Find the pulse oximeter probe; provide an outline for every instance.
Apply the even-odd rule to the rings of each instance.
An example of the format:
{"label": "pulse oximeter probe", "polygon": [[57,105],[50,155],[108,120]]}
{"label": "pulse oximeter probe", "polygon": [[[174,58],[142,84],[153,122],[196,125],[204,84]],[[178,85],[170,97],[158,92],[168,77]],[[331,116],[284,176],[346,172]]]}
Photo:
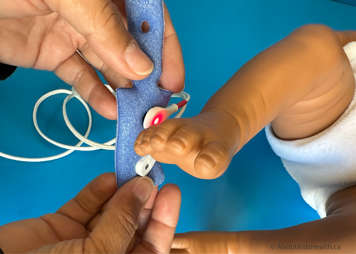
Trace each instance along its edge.
{"label": "pulse oximeter probe", "polygon": [[[104,143],[98,143],[87,138],[92,130],[92,116],[90,108],[75,90],[59,89],[44,94],[35,104],[33,111],[33,125],[40,136],[50,143],[68,151],[53,156],[38,158],[29,158],[11,155],[0,152],[0,156],[8,159],[26,162],[41,162],[50,161],[62,158],[76,151],[92,151],[102,149],[115,151],[115,166],[118,186],[120,186],[136,176],[150,176],[156,185],[162,184],[164,177],[160,164],[149,155],[142,157],[138,156],[134,150],[134,145],[137,137],[144,129],[161,124],[175,113],[175,118],[180,118],[184,112],[190,99],[190,95],[184,92],[174,94],[159,87],[158,83],[162,72],[162,55],[164,28],[163,4],[162,0],[125,0],[128,25],[129,30],[144,52],[150,57],[154,64],[154,69],[151,75],[143,80],[133,82],[133,88],[120,88],[115,91],[107,84],[106,88],[116,96],[118,108],[117,132],[115,138]],[[49,138],[40,128],[37,119],[38,108],[48,98],[59,94],[66,94],[62,107],[62,112],[65,123],[68,128],[79,141],[75,146],[67,145]],[[71,123],[67,114],[67,103],[73,99],[79,100],[87,112],[88,118],[88,127],[84,134],[77,131]],[[179,103],[168,105],[171,97],[182,98]],[[143,29],[143,24],[148,24],[149,29]]]}

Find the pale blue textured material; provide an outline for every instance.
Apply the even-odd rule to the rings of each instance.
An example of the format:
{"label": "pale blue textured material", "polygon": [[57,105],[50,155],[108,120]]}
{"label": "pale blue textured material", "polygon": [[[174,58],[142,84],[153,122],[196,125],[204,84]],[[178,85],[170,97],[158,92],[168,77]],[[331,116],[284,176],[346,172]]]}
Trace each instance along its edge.
{"label": "pale blue textured material", "polygon": [[[137,137],[143,129],[143,120],[145,115],[149,109],[155,106],[167,106],[172,92],[160,89],[157,85],[161,75],[162,69],[162,51],[164,31],[164,22],[163,5],[162,0],[126,0],[126,8],[129,30],[145,53],[151,58],[155,66],[153,73],[147,79],[140,81],[134,81],[133,88],[127,89],[117,89],[118,116],[117,135],[115,158],[115,164],[118,186],[121,186],[129,180],[136,176],[135,167],[136,163],[141,157],[136,154],[134,150],[134,144]],[[157,186],[164,181],[164,174],[159,163],[156,163],[149,175]],[[151,29],[145,34],[141,29],[142,23],[146,21]]]}

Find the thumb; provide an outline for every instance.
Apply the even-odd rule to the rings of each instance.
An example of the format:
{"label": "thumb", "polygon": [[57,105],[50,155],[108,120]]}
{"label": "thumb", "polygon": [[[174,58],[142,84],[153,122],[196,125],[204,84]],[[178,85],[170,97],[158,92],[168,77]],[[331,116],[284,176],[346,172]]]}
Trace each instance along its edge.
{"label": "thumb", "polygon": [[88,251],[88,253],[95,251],[99,253],[126,253],[127,249],[137,230],[139,222],[139,215],[145,204],[148,200],[154,188],[153,184],[150,178],[145,177],[143,178],[139,177],[132,180],[120,188],[105,207],[102,217],[88,238],[86,239],[84,249]]}
{"label": "thumb", "polygon": [[42,0],[48,5],[50,9],[56,12],[70,24],[85,38],[90,48],[102,61],[104,65],[125,77],[132,80],[142,79],[152,72],[154,66],[150,59],[144,53],[126,29],[118,7],[112,0],[88,0],[84,1],[62,0]]}
{"label": "thumb", "polygon": [[0,18],[43,15],[55,12],[76,30],[85,40],[85,42],[90,49],[101,61],[103,65],[126,78],[133,80],[137,80],[142,79],[150,74],[154,67],[150,58],[142,51],[137,43],[127,30],[124,24],[123,18],[115,1],[111,0],[87,0],[83,1],[63,0],[6,0],[0,2]]}

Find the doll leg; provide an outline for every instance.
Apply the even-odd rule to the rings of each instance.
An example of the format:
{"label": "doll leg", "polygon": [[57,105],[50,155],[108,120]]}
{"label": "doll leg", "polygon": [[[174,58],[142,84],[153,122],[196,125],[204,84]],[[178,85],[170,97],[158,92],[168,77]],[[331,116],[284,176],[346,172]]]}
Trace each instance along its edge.
{"label": "doll leg", "polygon": [[352,69],[343,49],[348,42],[356,41],[356,32],[336,32],[324,26],[316,25],[310,25],[298,29],[289,36],[257,56],[240,69],[233,78],[212,97],[199,115],[189,119],[179,119],[169,120],[161,125],[147,130],[140,134],[135,144],[135,150],[140,156],[150,154],[157,160],[164,163],[175,164],[188,173],[199,178],[209,179],[218,177],[225,171],[233,155],[265,126],[272,122],[272,126],[275,133],[279,138],[290,140],[303,138],[311,136],[325,129],[338,119],[352,100],[355,83]]}

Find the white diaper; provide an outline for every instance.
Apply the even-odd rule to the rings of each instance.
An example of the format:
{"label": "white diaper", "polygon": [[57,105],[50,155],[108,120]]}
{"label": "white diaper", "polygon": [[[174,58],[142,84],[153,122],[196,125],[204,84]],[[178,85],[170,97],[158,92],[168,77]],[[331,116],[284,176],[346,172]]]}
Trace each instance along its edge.
{"label": "white diaper", "polygon": [[[340,118],[330,127],[317,135],[307,138],[294,141],[285,141],[277,138],[274,134],[270,125],[265,128],[266,132],[267,138],[275,153],[280,156],[285,167],[289,173],[295,180],[299,184],[302,196],[307,203],[319,213],[322,218],[326,216],[325,206],[328,199],[331,195],[337,191],[356,184],[356,92],[354,98],[348,108]],[[349,59],[356,79],[356,42],[352,42],[344,47],[345,52]]]}

